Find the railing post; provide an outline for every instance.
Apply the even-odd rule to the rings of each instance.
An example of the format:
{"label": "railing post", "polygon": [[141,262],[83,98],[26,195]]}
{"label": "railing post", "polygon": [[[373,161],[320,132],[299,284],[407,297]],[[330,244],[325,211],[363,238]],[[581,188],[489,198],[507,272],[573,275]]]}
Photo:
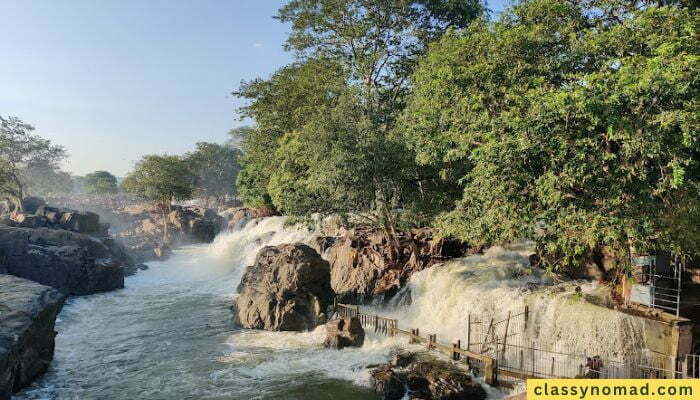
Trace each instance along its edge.
{"label": "railing post", "polygon": [[525,309],[524,314],[525,314],[524,318],[524,330],[527,330],[529,317],[529,306],[527,305],[525,305]]}
{"label": "railing post", "polygon": [[506,344],[508,336],[509,325],[511,316],[511,312],[509,311],[505,326],[505,331],[503,341],[502,354],[502,358],[505,363]]}
{"label": "railing post", "polygon": [[458,340],[453,344],[452,356],[452,360],[457,361],[459,360],[461,355],[459,351],[461,348],[461,342],[462,341]]}
{"label": "railing post", "polygon": [[469,352],[470,351],[471,337],[471,313],[469,313],[468,316],[468,322],[467,341],[466,348]]}
{"label": "railing post", "polygon": [[496,384],[497,380],[497,364],[496,360],[490,357],[483,358],[484,373],[485,383],[492,386]]}

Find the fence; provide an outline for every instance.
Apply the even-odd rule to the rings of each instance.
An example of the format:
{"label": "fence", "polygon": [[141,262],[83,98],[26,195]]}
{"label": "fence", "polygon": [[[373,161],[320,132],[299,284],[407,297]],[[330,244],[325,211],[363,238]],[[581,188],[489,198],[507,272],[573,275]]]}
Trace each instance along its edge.
{"label": "fence", "polygon": [[373,315],[362,313],[357,305],[336,304],[336,311],[340,317],[358,317],[363,327],[374,328],[375,332],[391,336],[402,335],[408,337],[409,343],[416,344],[425,344],[427,349],[441,352],[450,356],[452,360],[464,362],[472,372],[478,375],[483,375],[487,384],[493,385],[497,383],[497,368],[496,361],[492,358],[485,355],[472,352],[462,348],[459,341],[448,345],[438,342],[435,334],[429,334],[426,336],[421,336],[418,328],[407,331],[398,328],[398,320],[386,318],[377,315]]}
{"label": "fence", "polygon": [[684,378],[700,378],[700,354],[688,354],[686,357],[685,362],[682,369]]}
{"label": "fence", "polygon": [[374,328],[375,332],[392,336],[399,334],[409,337],[409,343],[425,344],[428,349],[439,351],[448,355],[454,360],[461,360],[466,362],[471,370],[486,377],[487,383],[495,383],[498,375],[507,376],[520,379],[538,378],[665,378],[700,377],[700,355],[690,355],[679,362],[673,357],[660,354],[642,353],[624,361],[605,359],[600,357],[573,353],[556,349],[544,349],[528,339],[526,333],[531,312],[527,306],[519,313],[508,313],[504,319],[478,318],[468,314],[467,340],[464,348],[459,340],[450,344],[439,343],[435,334],[421,336],[418,328],[403,330],[398,328],[398,320],[362,313],[357,305],[336,304],[336,310],[341,317],[358,317],[364,327]]}

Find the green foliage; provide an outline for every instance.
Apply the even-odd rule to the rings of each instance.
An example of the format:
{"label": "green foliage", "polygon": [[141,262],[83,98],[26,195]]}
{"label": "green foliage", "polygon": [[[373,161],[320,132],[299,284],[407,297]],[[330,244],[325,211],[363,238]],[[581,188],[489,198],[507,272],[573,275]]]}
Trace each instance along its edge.
{"label": "green foliage", "polygon": [[243,150],[242,169],[238,176],[237,185],[241,198],[248,204],[255,207],[272,207],[271,199],[266,190],[275,166],[270,160],[277,150],[280,140],[286,133],[299,130],[325,106],[335,104],[338,98],[345,89],[345,74],[340,66],[327,60],[310,60],[307,62],[294,64],[280,69],[268,80],[257,80],[245,83],[234,94],[249,100],[250,104],[240,110],[242,117],[255,119],[257,126],[234,132]]}
{"label": "green foliage", "polygon": [[[534,225],[543,224],[544,230],[536,238],[549,266],[564,269],[602,243],[615,249],[621,257],[633,246],[641,250],[658,246],[697,253],[700,240],[697,227],[700,186],[698,127],[698,70],[700,63],[697,35],[698,13],[678,7],[647,7],[627,9],[625,13],[594,13],[588,8],[590,1],[566,2],[551,0],[532,0],[505,12],[498,22],[479,21],[464,33],[449,35],[432,47],[414,75],[414,90],[401,121],[402,131],[419,164],[439,169],[441,177],[464,189],[456,208],[444,214],[438,222],[443,231],[478,244],[490,244],[534,236]],[[619,6],[619,2],[598,2],[603,5]]]}
{"label": "green foliage", "polygon": [[35,189],[39,187],[46,187],[45,183],[51,184],[52,178],[56,178],[56,189],[61,188],[60,184],[65,175],[59,171],[59,163],[67,157],[64,147],[53,144],[51,141],[34,134],[34,127],[14,117],[4,118],[0,116],[0,177],[0,196],[13,202],[20,207],[22,200],[27,193],[27,188],[33,184]]}
{"label": "green foliage", "polygon": [[147,155],[137,163],[134,170],[122,181],[122,187],[125,191],[139,196],[145,199],[157,202],[163,205],[170,205],[172,200],[180,201],[190,199],[195,191],[194,184],[195,176],[187,162],[176,156]]}
{"label": "green foliage", "polygon": [[96,171],[86,175],[82,181],[84,193],[93,194],[114,194],[118,192],[117,177],[106,171]]}
{"label": "green foliage", "polygon": [[428,191],[441,184],[431,169],[418,170],[401,137],[393,132],[394,123],[403,106],[411,71],[427,44],[450,27],[461,27],[484,10],[481,2],[466,0],[409,1],[295,0],[286,3],[279,11],[278,19],[292,24],[292,32],[287,42],[287,48],[296,52],[299,61],[278,71],[271,79],[245,83],[236,94],[249,100],[249,105],[241,109],[242,115],[256,120],[257,128],[246,133],[243,142],[243,169],[237,181],[244,202],[253,205],[271,205],[286,213],[304,216],[312,214],[352,213],[389,229],[399,224],[390,210],[394,208],[411,209],[414,223],[428,220],[435,203],[443,203],[448,196],[438,193],[433,195]]}
{"label": "green foliage", "polygon": [[231,195],[235,194],[235,182],[240,169],[239,161],[240,151],[228,146],[213,143],[199,142],[195,151],[185,155],[185,160],[196,176],[195,187],[195,194],[200,197],[209,198],[222,198],[227,195]]}

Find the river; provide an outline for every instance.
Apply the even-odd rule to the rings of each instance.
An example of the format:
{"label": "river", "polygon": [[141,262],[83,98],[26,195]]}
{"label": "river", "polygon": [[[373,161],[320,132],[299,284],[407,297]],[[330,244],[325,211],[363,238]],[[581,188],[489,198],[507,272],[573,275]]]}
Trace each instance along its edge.
{"label": "river", "polygon": [[46,375],[29,388],[17,395],[15,399],[169,399],[348,399],[376,399],[367,386],[366,364],[386,361],[392,343],[385,339],[369,336],[364,348],[329,351],[322,348],[323,328],[307,333],[286,333],[243,330],[235,325],[230,308],[242,272],[263,245],[310,239],[309,232],[282,229],[282,220],[271,218],[237,232],[221,235],[213,244],[178,249],[168,261],[149,263],[149,269],[126,279],[125,289],[103,294],[71,298],[60,314],[56,327],[57,331],[55,359]]}

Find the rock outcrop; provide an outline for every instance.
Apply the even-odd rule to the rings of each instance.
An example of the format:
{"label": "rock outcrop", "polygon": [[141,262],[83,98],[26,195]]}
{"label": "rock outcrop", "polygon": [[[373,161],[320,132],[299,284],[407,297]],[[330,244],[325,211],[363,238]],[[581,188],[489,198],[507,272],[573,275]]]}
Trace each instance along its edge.
{"label": "rock outcrop", "polygon": [[320,324],[325,322],[325,314],[329,305],[333,302],[334,294],[330,285],[330,267],[327,261],[323,260],[317,252],[307,245],[296,243],[264,247],[257,255],[254,265],[248,267],[238,288],[239,296],[236,301],[236,312],[241,325],[246,328],[280,331],[305,331],[313,329]]}
{"label": "rock outcrop", "polygon": [[6,220],[6,224],[14,227],[35,228],[40,228],[45,227],[55,229],[62,229],[75,232],[99,236],[106,236],[110,225],[100,223],[99,216],[91,212],[81,212],[74,210],[52,207],[41,205],[31,212],[27,211],[20,212],[16,211],[9,214],[9,219]]}
{"label": "rock outcrop", "polygon": [[326,325],[326,332],[327,336],[324,342],[324,347],[341,350],[346,347],[360,347],[364,344],[365,332],[358,317],[348,317],[329,321]]}
{"label": "rock outcrop", "polygon": [[401,400],[407,393],[410,399],[470,400],[482,400],[486,398],[487,394],[480,384],[472,380],[467,371],[451,363],[435,358],[433,354],[423,353],[400,353],[395,355],[390,363],[373,368],[370,372],[370,381],[372,388],[386,400]]}
{"label": "rock outcrop", "polygon": [[127,263],[117,251],[95,237],[64,230],[57,230],[45,228],[31,229],[0,225],[0,273],[13,275],[50,286],[70,295],[83,295],[123,288],[124,284],[124,272],[122,266]]}
{"label": "rock outcrop", "polygon": [[55,342],[54,322],[63,305],[66,295],[56,290],[21,278],[8,275],[0,275],[0,400],[9,400],[12,393],[28,385],[35,379],[46,371],[53,357]]}
{"label": "rock outcrop", "polygon": [[[226,229],[228,221],[214,210],[206,207],[173,205],[169,207],[156,205],[125,194],[120,194],[112,196],[96,197],[86,195],[67,197],[56,197],[48,199],[49,204],[58,205],[65,208],[79,210],[80,215],[100,215],[100,229],[114,236],[127,249],[135,262],[140,263],[167,258],[170,254],[170,249],[186,244],[211,242],[219,232]],[[165,235],[164,224],[166,220],[168,225],[168,235]]]}
{"label": "rock outcrop", "polygon": [[[194,243],[208,243],[213,241],[217,234],[226,228],[226,219],[218,215],[214,210],[193,206],[171,206],[169,210],[164,210],[160,206],[140,204],[128,207],[118,212],[123,222],[119,223],[120,228],[115,233],[116,237],[126,246],[135,257],[137,262],[143,262],[166,258],[169,254],[169,249],[183,244]],[[168,222],[168,234],[166,238],[164,221]]]}
{"label": "rock outcrop", "polygon": [[246,222],[252,219],[273,216],[274,212],[270,209],[262,208],[259,209],[243,207],[233,207],[224,210],[219,214],[228,220],[227,226],[229,231],[241,228]]}
{"label": "rock outcrop", "polygon": [[320,237],[317,242],[317,250],[325,255],[331,266],[331,283],[334,290],[344,302],[361,302],[381,296],[386,299],[392,297],[408,280],[412,274],[454,257],[458,257],[468,254],[471,250],[462,242],[446,239],[434,239],[430,230],[424,229],[398,233],[396,238],[398,242],[398,255],[392,255],[392,248],[386,235],[380,230],[364,228],[344,232],[340,237]]}

